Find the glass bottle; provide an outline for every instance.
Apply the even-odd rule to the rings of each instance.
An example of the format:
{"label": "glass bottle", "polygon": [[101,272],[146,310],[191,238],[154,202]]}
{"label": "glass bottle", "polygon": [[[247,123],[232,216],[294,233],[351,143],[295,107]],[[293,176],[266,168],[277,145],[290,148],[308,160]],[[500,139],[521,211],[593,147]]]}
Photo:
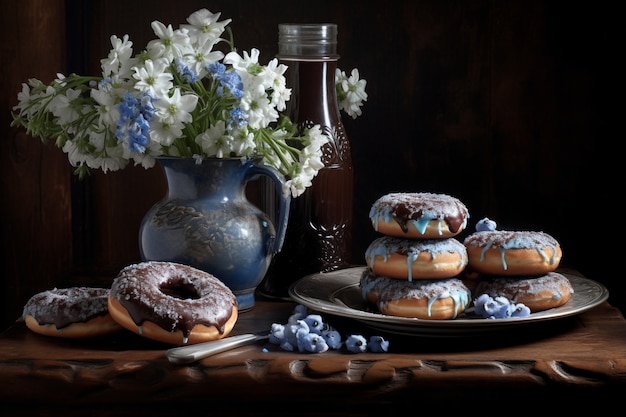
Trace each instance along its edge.
{"label": "glass bottle", "polygon": [[286,74],[287,87],[292,89],[285,114],[300,128],[319,124],[322,130],[329,138],[329,142],[324,146],[322,159],[324,166],[303,194],[292,200],[286,236],[282,251],[275,256],[260,289],[267,296],[288,297],[288,288],[292,283],[309,274],[343,269],[351,266],[351,252],[353,205],[353,169],[350,146],[341,117],[335,90],[335,73],[339,56],[337,52],[337,24],[279,24],[278,61],[288,66]]}

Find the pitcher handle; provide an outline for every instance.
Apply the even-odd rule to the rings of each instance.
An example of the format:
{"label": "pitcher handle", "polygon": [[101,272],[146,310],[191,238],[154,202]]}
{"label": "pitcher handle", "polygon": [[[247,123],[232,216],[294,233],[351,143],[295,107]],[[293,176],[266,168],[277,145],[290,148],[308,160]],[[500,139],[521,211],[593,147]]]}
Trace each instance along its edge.
{"label": "pitcher handle", "polygon": [[279,199],[279,205],[276,217],[276,237],[268,243],[268,253],[275,254],[281,251],[285,238],[289,215],[291,198],[290,194],[285,194],[283,187],[285,180],[284,176],[276,169],[272,166],[260,163],[252,163],[247,173],[247,177],[251,179],[255,176],[260,175],[265,175],[271,179],[275,185],[275,192]]}

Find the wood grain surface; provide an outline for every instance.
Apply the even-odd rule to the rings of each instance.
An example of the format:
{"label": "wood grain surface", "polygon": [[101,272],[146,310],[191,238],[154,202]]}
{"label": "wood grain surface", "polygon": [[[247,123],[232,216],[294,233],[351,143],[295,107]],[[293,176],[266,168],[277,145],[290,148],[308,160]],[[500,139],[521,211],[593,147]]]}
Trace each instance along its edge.
{"label": "wood grain surface", "polygon": [[[616,392],[626,390],[626,321],[618,310],[606,302],[578,316],[536,325],[511,333],[484,334],[477,338],[434,338],[385,336],[390,342],[390,352],[354,354],[339,350],[316,354],[288,352],[268,342],[261,342],[219,354],[189,365],[170,365],[164,354],[168,347],[128,332],[100,340],[80,341],[44,337],[30,332],[20,320],[0,336],[0,402],[2,408],[21,415],[78,415],[91,409],[95,415],[127,415],[160,415],[202,407],[221,415],[371,415],[388,412],[390,407],[420,403],[423,412],[436,410],[448,401],[461,408],[484,403],[492,407],[503,407],[528,399],[544,405],[544,411],[574,409],[584,402],[609,401]],[[272,323],[285,323],[294,306],[291,302],[260,301],[254,309],[242,314],[232,334],[267,331]],[[342,333],[372,332],[350,320],[333,322],[327,317]]]}

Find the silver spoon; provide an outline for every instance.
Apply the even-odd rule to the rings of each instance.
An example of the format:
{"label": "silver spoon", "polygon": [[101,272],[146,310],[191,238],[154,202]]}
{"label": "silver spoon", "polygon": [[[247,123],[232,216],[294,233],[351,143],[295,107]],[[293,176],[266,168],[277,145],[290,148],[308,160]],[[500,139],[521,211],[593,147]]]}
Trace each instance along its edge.
{"label": "silver spoon", "polygon": [[201,343],[180,347],[172,348],[166,351],[166,356],[171,363],[178,364],[186,364],[191,363],[215,354],[253,343],[260,340],[264,340],[269,338],[269,334],[242,334],[213,341]]}

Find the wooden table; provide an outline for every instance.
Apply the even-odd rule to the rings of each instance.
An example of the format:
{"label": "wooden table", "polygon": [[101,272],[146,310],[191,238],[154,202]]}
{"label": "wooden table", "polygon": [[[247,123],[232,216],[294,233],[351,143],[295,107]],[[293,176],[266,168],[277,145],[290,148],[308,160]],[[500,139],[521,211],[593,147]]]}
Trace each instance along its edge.
{"label": "wooden table", "polygon": [[[526,326],[517,333],[476,338],[426,338],[386,335],[391,343],[390,352],[354,354],[338,351],[313,354],[287,352],[268,342],[261,342],[219,354],[190,365],[173,365],[164,357],[165,346],[126,332],[106,339],[86,341],[50,338],[31,333],[20,320],[0,335],[0,402],[2,415],[64,415],[144,416],[167,415],[251,415],[391,415],[390,407],[398,411],[406,406],[414,410],[414,415],[429,415],[427,411],[461,415],[482,411],[502,415],[533,415],[541,403],[543,415],[551,410],[567,411],[580,409],[585,404],[595,408],[613,403],[620,405],[626,390],[626,321],[619,310],[605,302],[580,315]],[[284,323],[295,307],[292,302],[259,300],[253,310],[242,314],[232,334],[267,331],[272,323]],[[347,319],[325,318],[342,332],[372,332]]]}

